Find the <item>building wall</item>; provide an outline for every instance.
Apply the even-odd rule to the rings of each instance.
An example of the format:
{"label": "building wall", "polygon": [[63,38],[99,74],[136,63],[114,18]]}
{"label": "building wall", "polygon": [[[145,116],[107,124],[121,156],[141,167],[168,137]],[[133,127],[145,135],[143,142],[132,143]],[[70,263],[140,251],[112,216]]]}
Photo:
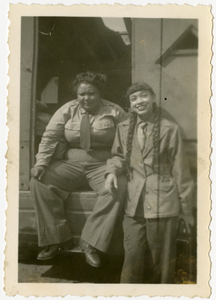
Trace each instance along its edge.
{"label": "building wall", "polygon": [[20,186],[20,190],[28,190],[29,186],[30,171],[31,149],[31,119],[32,115],[31,111],[32,107],[32,84],[33,62],[34,38],[34,17],[23,17],[21,23],[21,52],[20,85],[20,180],[19,184]]}
{"label": "building wall", "polygon": [[[184,56],[176,58],[169,64],[165,67],[161,68],[156,62],[161,56],[181,35],[191,24],[198,28],[197,20],[181,19],[164,19],[161,23],[161,19],[133,19],[133,25],[132,58],[133,62],[132,73],[132,82],[144,81],[151,85],[157,96],[157,102],[160,99],[161,106],[173,117],[180,126],[183,132],[185,139],[196,140],[197,132],[196,120],[197,114],[197,56]],[[161,44],[161,33],[162,35],[162,47]],[[160,79],[161,80],[161,91],[160,89]],[[160,90],[161,92],[161,99],[160,96]]]}

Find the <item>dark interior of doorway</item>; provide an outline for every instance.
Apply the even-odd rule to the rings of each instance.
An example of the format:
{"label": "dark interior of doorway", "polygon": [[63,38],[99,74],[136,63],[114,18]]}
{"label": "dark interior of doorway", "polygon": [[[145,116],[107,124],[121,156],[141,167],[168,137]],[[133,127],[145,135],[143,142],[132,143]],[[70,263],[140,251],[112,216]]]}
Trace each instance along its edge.
{"label": "dark interior of doorway", "polygon": [[[107,74],[108,79],[106,88],[101,98],[109,100],[120,105],[127,110],[128,104],[125,95],[126,89],[131,83],[131,45],[126,45],[119,33],[109,29],[104,24],[102,18],[94,17],[39,17],[38,48],[38,67],[37,80],[36,99],[40,101],[42,91],[52,77],[58,77],[58,103],[54,104],[49,104],[49,112],[52,113],[66,102],[76,98],[76,95],[72,94],[71,87],[71,83],[77,74],[88,70]],[[131,40],[131,19],[125,17],[124,22]]]}

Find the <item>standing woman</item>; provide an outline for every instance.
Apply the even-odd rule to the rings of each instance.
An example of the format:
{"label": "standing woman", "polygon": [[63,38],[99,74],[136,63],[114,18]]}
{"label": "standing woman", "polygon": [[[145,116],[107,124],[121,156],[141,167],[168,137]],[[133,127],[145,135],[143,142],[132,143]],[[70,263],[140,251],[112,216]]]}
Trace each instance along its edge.
{"label": "standing woman", "polygon": [[[122,108],[115,104],[101,98],[100,93],[106,81],[105,75],[88,72],[78,74],[73,84],[75,90],[77,94],[77,99],[71,101],[62,106],[52,117],[43,135],[36,158],[36,163],[31,172],[32,176],[30,184],[30,189],[36,212],[39,246],[45,246],[45,249],[39,253],[37,259],[44,260],[52,258],[57,254],[63,243],[70,241],[72,236],[64,210],[64,201],[72,191],[79,189],[87,183],[97,193],[98,197],[92,215],[88,218],[83,230],[80,242],[80,246],[85,252],[87,263],[95,267],[99,267],[101,263],[96,249],[107,253],[110,243],[119,214],[121,212],[126,188],[126,180],[123,175],[118,181],[119,190],[115,189],[110,193],[104,189],[106,164],[107,159],[111,157],[111,151],[116,129],[118,123],[126,119],[126,114]],[[59,158],[59,150],[65,144],[64,153]]]}
{"label": "standing woman", "polygon": [[124,231],[124,243],[125,255],[121,278],[121,283],[142,283],[144,273],[145,257],[144,255],[148,244],[151,254],[155,270],[159,274],[161,283],[172,283],[174,278],[174,273],[176,253],[176,241],[177,223],[179,217],[184,220],[187,230],[190,231],[190,227],[194,221],[191,212],[191,203],[193,191],[193,184],[182,148],[182,141],[177,124],[164,118],[160,117],[155,100],[156,96],[151,87],[145,83],[135,83],[129,87],[127,94],[130,101],[131,111],[130,118],[122,123],[118,126],[112,150],[113,158],[109,160],[106,173],[107,175],[105,186],[108,191],[116,184],[117,178],[122,172],[126,171],[128,179],[128,184],[126,200],[125,213],[123,225]]}

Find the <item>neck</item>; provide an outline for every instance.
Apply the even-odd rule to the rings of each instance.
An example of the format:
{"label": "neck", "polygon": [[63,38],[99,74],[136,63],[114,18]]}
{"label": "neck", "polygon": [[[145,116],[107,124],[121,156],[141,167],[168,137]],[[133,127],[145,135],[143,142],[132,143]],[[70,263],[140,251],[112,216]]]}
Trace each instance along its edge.
{"label": "neck", "polygon": [[151,119],[154,113],[153,112],[149,112],[151,113],[139,115],[139,117],[142,121],[146,122]]}
{"label": "neck", "polygon": [[97,115],[100,109],[101,105],[101,100],[99,104],[99,105],[92,110],[86,111],[88,114],[93,115]]}

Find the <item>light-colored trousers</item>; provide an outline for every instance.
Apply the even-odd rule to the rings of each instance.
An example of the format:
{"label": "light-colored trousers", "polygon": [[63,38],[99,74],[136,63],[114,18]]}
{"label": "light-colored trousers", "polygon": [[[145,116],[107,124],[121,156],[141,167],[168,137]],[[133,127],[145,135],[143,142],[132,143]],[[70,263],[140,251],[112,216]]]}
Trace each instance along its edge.
{"label": "light-colored trousers", "polygon": [[88,243],[99,250],[104,252],[108,251],[113,234],[117,230],[116,225],[124,209],[124,201],[127,184],[127,179],[123,176],[118,177],[118,189],[112,194],[108,193],[104,187],[105,181],[106,161],[111,156],[110,151],[91,151],[87,153],[83,150],[77,149],[70,149],[66,160],[52,161],[40,181],[32,178],[30,182],[30,189],[36,213],[38,233],[38,242],[39,246],[43,246],[61,243],[66,241],[72,238],[71,231],[65,215],[64,206],[64,201],[72,191],[79,189],[87,183],[98,195],[96,204],[95,204],[92,215],[89,216],[83,229],[81,237]]}

